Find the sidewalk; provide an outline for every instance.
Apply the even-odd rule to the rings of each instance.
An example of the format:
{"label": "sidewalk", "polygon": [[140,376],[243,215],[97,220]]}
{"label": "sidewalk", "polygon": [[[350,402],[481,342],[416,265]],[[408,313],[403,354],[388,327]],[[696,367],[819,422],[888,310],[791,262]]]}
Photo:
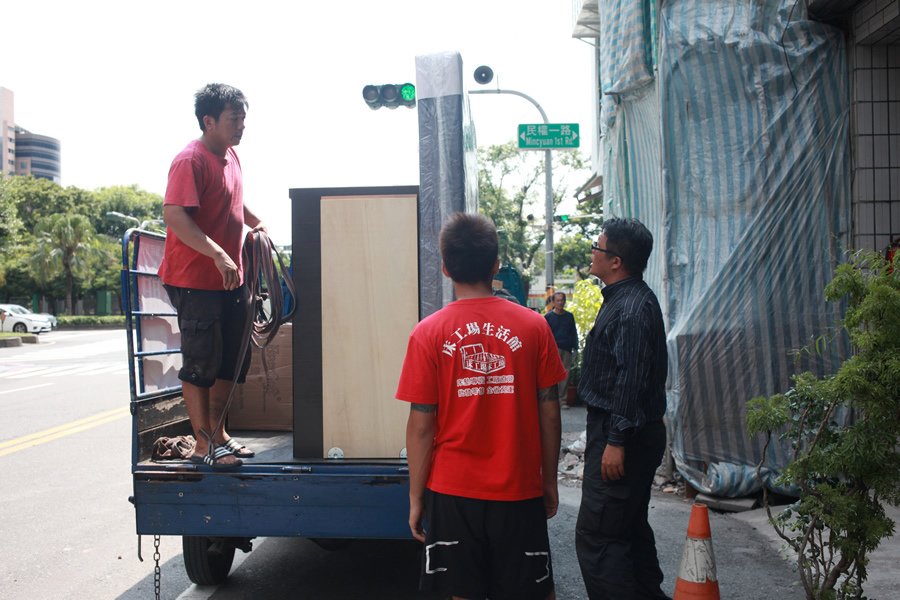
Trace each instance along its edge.
{"label": "sidewalk", "polygon": [[[758,600],[762,598],[777,598],[781,600],[803,600],[805,596],[796,567],[796,559],[769,523],[765,508],[738,513],[721,513],[710,510],[710,523],[721,596],[730,600]],[[676,494],[662,493],[654,488],[650,509],[650,523],[654,530],[660,563],[665,576],[663,591],[672,595],[680,564],[692,502]],[[887,514],[896,524],[894,536],[884,540],[870,558],[864,592],[868,600],[892,600],[900,595],[900,507],[888,507]],[[562,428],[564,439],[585,429],[586,408],[577,406],[562,411]],[[575,572],[570,577],[565,575],[558,579],[559,600],[579,600],[586,598],[579,573]],[[561,503],[570,507],[576,515],[581,495],[580,487],[560,487]],[[568,548],[553,549],[562,555]],[[574,550],[565,558],[574,561]]]}
{"label": "sidewalk", "polygon": [[[870,600],[892,600],[900,595],[900,507],[890,505],[885,512],[895,522],[895,531],[892,537],[884,539],[874,553],[871,554],[868,569],[868,577],[863,587],[865,596]],[[794,566],[796,557],[768,522],[768,517],[764,508],[744,512],[731,514],[731,518],[750,526],[764,536],[772,550],[778,553]],[[773,515],[777,514],[778,507],[773,507]]]}

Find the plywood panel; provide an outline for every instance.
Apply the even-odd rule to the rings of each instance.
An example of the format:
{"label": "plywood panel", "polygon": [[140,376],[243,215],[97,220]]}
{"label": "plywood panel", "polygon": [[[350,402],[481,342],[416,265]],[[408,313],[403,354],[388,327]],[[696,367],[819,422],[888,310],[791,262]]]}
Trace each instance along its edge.
{"label": "plywood panel", "polygon": [[396,458],[405,444],[405,426],[409,407],[394,397],[408,337],[418,318],[417,205],[415,196],[325,197],[321,199],[321,241],[323,454],[333,447],[342,448],[345,458]]}

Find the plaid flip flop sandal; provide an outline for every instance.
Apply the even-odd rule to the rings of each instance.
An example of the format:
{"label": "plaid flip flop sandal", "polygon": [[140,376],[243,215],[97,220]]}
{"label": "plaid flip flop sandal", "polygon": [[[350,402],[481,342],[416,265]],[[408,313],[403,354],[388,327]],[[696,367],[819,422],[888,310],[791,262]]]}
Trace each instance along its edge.
{"label": "plaid flip flop sandal", "polygon": [[235,438],[231,438],[220,447],[226,449],[237,458],[251,458],[255,456],[255,453],[242,444],[238,442]]}

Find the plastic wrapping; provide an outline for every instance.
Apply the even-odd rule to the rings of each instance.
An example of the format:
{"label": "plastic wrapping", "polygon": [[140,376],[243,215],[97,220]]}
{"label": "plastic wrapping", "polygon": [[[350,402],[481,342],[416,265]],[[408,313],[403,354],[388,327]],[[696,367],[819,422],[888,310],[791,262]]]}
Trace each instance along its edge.
{"label": "plastic wrapping", "polygon": [[[679,471],[697,490],[721,496],[740,496],[759,488],[754,469],[761,457],[763,439],[746,436],[746,401],[789,389],[791,375],[808,369],[819,375],[834,371],[850,351],[845,337],[832,338],[822,354],[794,352],[837,328],[840,308],[825,301],[823,290],[848,243],[850,184],[848,69],[843,34],[835,28],[807,20],[804,3],[786,0],[683,1],[660,4],[658,80],[620,91],[616,117],[604,140],[607,163],[604,168],[608,214],[634,216],[646,222],[657,242],[645,277],[660,299],[666,317],[669,355],[668,416],[673,453]],[[777,471],[786,464],[789,448],[777,442],[770,446],[764,482],[772,488]],[[618,40],[622,48],[646,47],[646,29],[637,28],[633,40]]]}
{"label": "plastic wrapping", "polygon": [[416,77],[419,136],[420,187],[419,198],[419,276],[420,318],[426,317],[453,300],[452,284],[442,275],[438,238],[441,226],[446,217],[453,212],[474,212],[477,208],[477,168],[475,162],[475,138],[462,81],[462,58],[455,52],[416,56]]}
{"label": "plastic wrapping", "polygon": [[604,94],[623,94],[643,86],[652,81],[653,46],[655,39],[654,33],[656,13],[654,0],[601,0],[600,5],[601,22],[599,40],[601,54],[605,60],[600,64],[601,88]]}

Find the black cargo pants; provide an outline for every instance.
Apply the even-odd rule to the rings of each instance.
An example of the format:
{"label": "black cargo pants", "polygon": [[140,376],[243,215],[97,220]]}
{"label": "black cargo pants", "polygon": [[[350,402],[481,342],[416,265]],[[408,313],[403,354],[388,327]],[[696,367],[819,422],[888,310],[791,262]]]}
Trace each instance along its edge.
{"label": "black cargo pants", "polygon": [[607,441],[610,420],[608,413],[589,407],[587,419],[587,439],[582,497],[576,528],[576,551],[585,584],[590,600],[605,600],[660,599],[667,598],[660,589],[663,576],[659,566],[653,532],[648,522],[648,509],[653,478],[662,458],[666,441],[665,427],[662,421],[648,423],[633,434],[625,446],[625,477],[616,481],[602,481],[601,476],[601,460]]}

